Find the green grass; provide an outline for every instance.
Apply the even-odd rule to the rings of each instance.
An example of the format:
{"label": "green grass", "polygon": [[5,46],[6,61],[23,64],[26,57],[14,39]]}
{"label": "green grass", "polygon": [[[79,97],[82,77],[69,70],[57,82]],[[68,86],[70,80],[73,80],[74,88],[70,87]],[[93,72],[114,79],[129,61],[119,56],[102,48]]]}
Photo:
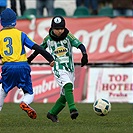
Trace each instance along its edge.
{"label": "green grass", "polygon": [[46,118],[46,115],[48,111],[52,106],[54,104],[46,103],[48,104],[36,103],[32,103],[31,106],[36,110],[38,115],[37,119],[33,120],[28,117],[26,113],[19,108],[19,104],[11,103],[5,103],[3,109],[0,113],[0,133],[129,133],[133,132],[133,106],[132,104],[124,103],[112,103],[112,109],[110,113],[106,116],[97,116],[94,112],[92,108],[92,104],[83,103],[85,104],[77,103],[76,105],[78,109],[79,113],[79,117],[75,120],[71,120],[69,114],[68,107],[64,108],[64,110],[58,115],[60,123],[54,123],[50,121],[50,120]]}

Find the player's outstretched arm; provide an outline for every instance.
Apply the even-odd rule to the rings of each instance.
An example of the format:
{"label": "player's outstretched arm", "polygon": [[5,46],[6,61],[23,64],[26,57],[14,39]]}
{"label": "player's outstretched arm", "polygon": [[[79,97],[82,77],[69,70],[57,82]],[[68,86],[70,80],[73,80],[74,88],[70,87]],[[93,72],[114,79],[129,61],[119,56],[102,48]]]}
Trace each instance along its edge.
{"label": "player's outstretched arm", "polygon": [[28,57],[28,60],[29,62],[33,59],[39,54],[41,54],[50,64],[50,66],[53,66],[54,64],[54,59],[51,54],[41,47],[39,45],[35,44],[34,44],[32,48],[33,49],[36,51],[30,56],[32,57]]}
{"label": "player's outstretched arm", "polygon": [[27,58],[27,62],[30,64],[33,59],[40,53],[36,51],[35,51]]}

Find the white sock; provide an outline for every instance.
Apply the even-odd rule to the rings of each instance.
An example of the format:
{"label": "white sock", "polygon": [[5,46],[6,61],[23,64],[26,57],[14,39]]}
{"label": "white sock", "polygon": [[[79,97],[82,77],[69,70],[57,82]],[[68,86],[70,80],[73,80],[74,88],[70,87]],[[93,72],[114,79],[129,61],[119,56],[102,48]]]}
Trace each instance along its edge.
{"label": "white sock", "polygon": [[2,87],[0,87],[0,110],[1,112],[4,102],[4,100],[7,95]]}
{"label": "white sock", "polygon": [[34,94],[30,94],[26,93],[25,92],[24,97],[22,101],[27,104],[29,104],[33,101],[34,97]]}

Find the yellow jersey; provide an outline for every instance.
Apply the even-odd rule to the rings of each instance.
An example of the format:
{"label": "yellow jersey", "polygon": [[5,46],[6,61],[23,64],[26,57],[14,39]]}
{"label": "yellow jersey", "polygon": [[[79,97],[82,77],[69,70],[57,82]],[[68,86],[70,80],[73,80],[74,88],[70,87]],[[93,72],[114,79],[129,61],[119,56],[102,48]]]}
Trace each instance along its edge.
{"label": "yellow jersey", "polygon": [[5,28],[7,29],[2,29],[0,32],[0,52],[2,63],[7,62],[23,62],[27,61],[26,53],[25,48],[25,46],[31,49],[32,49],[32,46],[36,43],[28,37],[25,33],[15,28]]}

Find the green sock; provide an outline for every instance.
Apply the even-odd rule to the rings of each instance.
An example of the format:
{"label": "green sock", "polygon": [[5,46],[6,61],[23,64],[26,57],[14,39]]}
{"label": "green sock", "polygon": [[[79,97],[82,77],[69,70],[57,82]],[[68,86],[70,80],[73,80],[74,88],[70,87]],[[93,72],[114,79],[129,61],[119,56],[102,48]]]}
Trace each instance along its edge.
{"label": "green sock", "polygon": [[72,91],[73,85],[71,83],[67,83],[64,87],[65,93],[65,97],[70,111],[73,110],[77,110],[74,102],[73,89]]}
{"label": "green sock", "polygon": [[57,100],[55,104],[49,112],[54,115],[58,115],[59,112],[65,107],[66,103],[66,101],[65,96],[61,95],[59,96],[61,97]]}

